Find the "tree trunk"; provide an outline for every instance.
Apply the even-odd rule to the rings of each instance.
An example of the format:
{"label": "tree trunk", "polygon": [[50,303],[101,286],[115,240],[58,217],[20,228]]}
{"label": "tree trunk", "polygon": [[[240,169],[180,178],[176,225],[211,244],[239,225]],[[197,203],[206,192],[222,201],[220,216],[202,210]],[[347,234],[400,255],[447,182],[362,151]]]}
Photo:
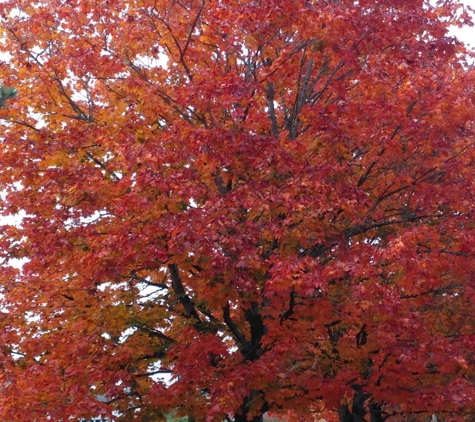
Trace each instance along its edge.
{"label": "tree trunk", "polygon": [[234,422],[263,422],[263,415],[252,418],[254,419],[248,420],[246,415],[236,415],[234,418]]}
{"label": "tree trunk", "polygon": [[[263,422],[263,416],[269,409],[268,405],[262,398],[262,392],[255,390],[249,396],[244,399],[244,402],[240,409],[239,413],[236,414],[233,419],[234,422]],[[254,406],[254,413],[256,413],[256,399],[260,402],[259,410],[259,415],[252,418],[253,419],[248,419],[249,410]]]}
{"label": "tree trunk", "polygon": [[371,403],[369,407],[370,413],[370,422],[383,422],[388,418],[383,413],[380,405],[376,403]]}
{"label": "tree trunk", "polygon": [[[338,410],[339,422],[367,422],[368,420],[371,422],[386,422],[387,416],[382,411],[381,407],[378,403],[370,402],[367,407],[366,402],[370,395],[363,392],[359,386],[354,386],[353,404],[350,411],[348,405],[341,405]],[[369,418],[367,418],[369,409]]]}

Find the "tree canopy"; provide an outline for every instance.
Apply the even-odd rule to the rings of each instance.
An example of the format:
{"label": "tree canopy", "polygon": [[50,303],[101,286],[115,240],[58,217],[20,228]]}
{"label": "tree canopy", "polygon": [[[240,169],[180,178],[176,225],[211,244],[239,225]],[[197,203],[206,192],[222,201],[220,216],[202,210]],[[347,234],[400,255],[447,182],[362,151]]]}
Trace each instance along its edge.
{"label": "tree canopy", "polygon": [[0,419],[10,422],[56,420],[102,416],[124,421],[161,421],[171,411],[199,422],[261,421],[263,413],[291,414],[294,421],[378,422],[438,414],[446,420],[467,421],[475,418],[475,198],[474,75],[465,46],[447,34],[451,25],[471,24],[468,11],[455,1],[395,0],[3,0],[0,7],[0,82],[13,88],[1,109],[0,178],[2,216],[23,214],[20,224],[3,224],[0,233],[0,257],[3,262],[0,283]]}

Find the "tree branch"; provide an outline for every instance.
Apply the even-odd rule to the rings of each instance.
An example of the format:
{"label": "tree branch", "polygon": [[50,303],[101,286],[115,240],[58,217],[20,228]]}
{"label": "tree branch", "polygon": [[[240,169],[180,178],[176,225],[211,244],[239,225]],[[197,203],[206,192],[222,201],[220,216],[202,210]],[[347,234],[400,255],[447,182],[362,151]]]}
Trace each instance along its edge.
{"label": "tree branch", "polygon": [[149,286],[156,287],[162,289],[168,289],[168,286],[164,283],[156,283],[148,280],[144,278],[137,275],[135,271],[132,271],[130,276],[131,280],[137,281],[141,283],[143,283]]}
{"label": "tree branch", "polygon": [[188,295],[187,295],[182,283],[181,276],[180,278],[178,267],[175,263],[168,266],[170,271],[172,282],[172,287],[178,299],[183,307],[187,318],[192,318],[199,322],[201,321],[192,301]]}
{"label": "tree branch", "polygon": [[172,338],[166,335],[159,331],[151,329],[148,329],[147,331],[149,335],[149,336],[159,338],[166,341],[171,343],[175,343],[176,341]]}
{"label": "tree branch", "polygon": [[141,373],[133,375],[136,377],[147,377],[160,374],[171,374],[172,372],[172,370],[159,370],[148,373]]}
{"label": "tree branch", "polygon": [[223,308],[223,317],[224,321],[229,329],[236,339],[241,345],[243,347],[242,354],[245,355],[249,351],[250,347],[249,343],[244,336],[240,331],[236,324],[232,320],[230,314],[230,307],[228,302]]}
{"label": "tree branch", "polygon": [[277,120],[275,111],[274,102],[275,93],[273,84],[270,82],[268,82],[267,87],[267,89],[265,90],[267,98],[268,108],[268,114],[271,124],[271,132],[274,137],[277,138],[279,137],[279,132]]}
{"label": "tree branch", "polygon": [[86,156],[92,161],[98,165],[99,167],[103,169],[105,173],[111,177],[112,179],[116,181],[116,182],[120,180],[113,172],[109,171],[104,163],[95,157],[90,151],[86,152]]}
{"label": "tree branch", "polygon": [[440,217],[443,215],[433,214],[420,215],[408,213],[407,217],[396,220],[388,220],[376,222],[372,222],[355,226],[349,229],[345,230],[345,237],[348,239],[356,235],[367,232],[369,230],[382,227],[397,224],[401,224],[411,222],[422,219],[432,217]]}
{"label": "tree branch", "polygon": [[293,286],[292,287],[290,294],[289,308],[287,310],[281,317],[280,321],[280,325],[282,325],[284,320],[288,320],[290,318],[294,311],[295,303],[295,299],[297,295]]}

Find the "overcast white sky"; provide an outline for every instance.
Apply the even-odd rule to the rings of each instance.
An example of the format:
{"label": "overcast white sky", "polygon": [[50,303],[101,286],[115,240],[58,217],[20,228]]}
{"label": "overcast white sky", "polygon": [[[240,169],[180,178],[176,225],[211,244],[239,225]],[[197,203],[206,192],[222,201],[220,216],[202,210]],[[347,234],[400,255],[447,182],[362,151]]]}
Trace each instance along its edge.
{"label": "overcast white sky", "polygon": [[[466,44],[470,45],[473,48],[475,48],[475,26],[473,27],[465,27],[461,29],[455,28],[453,31],[454,35],[456,36]],[[475,9],[475,0],[464,0],[463,3],[469,6],[473,9]],[[475,22],[475,17],[474,20]]]}

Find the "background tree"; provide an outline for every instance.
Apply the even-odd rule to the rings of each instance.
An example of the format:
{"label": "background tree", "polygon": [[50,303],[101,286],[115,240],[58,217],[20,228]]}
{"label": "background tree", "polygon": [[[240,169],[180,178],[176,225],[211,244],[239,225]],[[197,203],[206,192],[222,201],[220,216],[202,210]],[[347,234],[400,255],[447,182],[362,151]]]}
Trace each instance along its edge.
{"label": "background tree", "polygon": [[4,107],[7,100],[15,98],[17,96],[17,92],[15,88],[13,87],[8,87],[1,85],[0,86],[0,107]]}
{"label": "background tree", "polygon": [[163,420],[172,409],[197,421],[261,421],[264,412],[293,412],[292,419],[350,422],[419,419],[438,413],[446,420],[472,420],[475,407],[474,362],[475,265],[474,260],[474,77],[463,45],[446,34],[450,25],[471,22],[467,13],[457,2],[412,0],[266,0],[121,0],[92,2],[88,0],[4,1],[1,6],[2,50],[9,57],[0,66],[0,76],[6,84],[17,87],[21,95],[1,111],[0,178],[3,215],[25,212],[20,224],[1,227],[2,287],[0,416],[6,421],[64,420],[117,413],[120,420]]}

